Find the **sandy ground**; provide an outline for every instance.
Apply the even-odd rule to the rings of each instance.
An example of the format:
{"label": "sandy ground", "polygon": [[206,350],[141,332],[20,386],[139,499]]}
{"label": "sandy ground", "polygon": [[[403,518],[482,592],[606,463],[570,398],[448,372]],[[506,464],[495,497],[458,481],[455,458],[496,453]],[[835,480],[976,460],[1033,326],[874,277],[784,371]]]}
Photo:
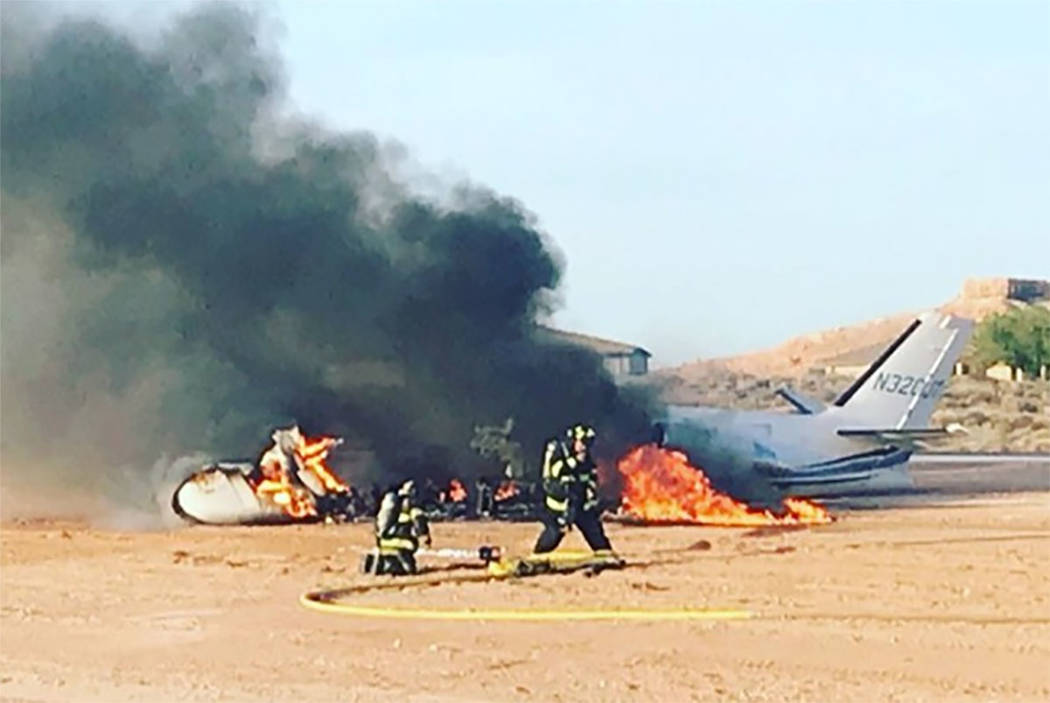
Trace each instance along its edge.
{"label": "sandy ground", "polygon": [[[297,603],[302,590],[360,583],[357,551],[368,543],[368,525],[205,528],[129,533],[51,522],[8,523],[2,526],[2,613],[0,617],[0,699],[7,701],[361,701],[800,700],[1048,700],[1050,687],[1050,493],[1015,493],[930,506],[848,512],[831,526],[785,531],[683,527],[650,528],[609,525],[610,536],[633,565],[623,571],[492,582],[444,583],[359,596],[361,602],[440,607],[698,607],[751,609],[754,619],[722,622],[456,622],[366,619],[308,611]],[[538,530],[533,524],[436,524],[436,546],[472,546],[486,542],[526,551]],[[419,577],[429,581],[476,574],[462,568]]]}

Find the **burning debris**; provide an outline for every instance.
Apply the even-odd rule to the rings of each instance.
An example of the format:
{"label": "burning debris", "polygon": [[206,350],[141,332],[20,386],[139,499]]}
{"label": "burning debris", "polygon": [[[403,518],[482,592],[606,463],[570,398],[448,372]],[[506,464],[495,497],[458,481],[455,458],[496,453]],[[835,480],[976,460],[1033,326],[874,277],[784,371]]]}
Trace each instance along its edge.
{"label": "burning debris", "polygon": [[[339,477],[326,463],[329,453],[344,442],[341,438],[325,436],[310,438],[304,436],[298,426],[273,431],[272,443],[255,464],[245,461],[219,462],[206,466],[183,481],[173,493],[172,506],[177,514],[190,521],[213,524],[239,524],[318,521],[345,522],[374,517],[381,492],[376,485],[366,496]],[[435,520],[483,518],[498,519],[535,519],[536,513],[533,488],[510,480],[494,483],[484,478],[475,481],[471,491],[461,479],[452,478],[444,489],[426,491],[429,497],[424,498],[429,518]]]}
{"label": "burning debris", "polygon": [[207,467],[189,477],[176,489],[171,503],[177,514],[193,521],[213,524],[326,520],[345,521],[363,514],[368,508],[357,492],[337,476],[325,463],[331,450],[344,442],[339,438],[323,436],[315,439],[306,438],[297,427],[276,430],[272,435],[273,443],[262,456],[257,465],[246,462],[221,462]]}
{"label": "burning debris", "polygon": [[714,489],[702,470],[692,465],[684,453],[651,445],[643,445],[633,449],[618,462],[617,468],[623,480],[621,514],[627,520],[648,523],[689,523],[726,526],[747,526],[821,524],[831,522],[832,518],[824,507],[807,500],[790,497],[783,502],[783,512],[779,513],[750,506]]}
{"label": "burning debris", "polygon": [[[344,522],[374,517],[379,489],[363,494],[342,480],[326,463],[329,453],[342,444],[342,439],[325,436],[309,439],[296,427],[274,431],[271,445],[257,462],[220,462],[205,467],[185,480],[174,493],[171,504],[178,514],[191,521],[213,524],[319,521]],[[786,498],[780,512],[750,506],[714,489],[701,469],[692,466],[684,453],[646,444],[632,449],[616,465],[623,482],[620,501],[607,505],[617,519],[635,523],[682,523],[727,526],[750,526],[824,524],[832,520],[826,509],[810,500]],[[462,479],[452,478],[444,487],[427,489],[423,501],[428,518],[435,521],[474,519],[539,520],[541,507],[536,483],[483,477],[469,485]]]}
{"label": "burning debris", "polygon": [[502,481],[497,487],[493,495],[493,500],[497,503],[509,501],[521,494],[521,489],[515,481]]}
{"label": "burning debris", "polygon": [[447,491],[442,493],[442,495],[447,497],[446,501],[442,502],[462,503],[466,501],[468,493],[462,482],[455,478],[451,480]]}
{"label": "burning debris", "polygon": [[455,478],[450,481],[448,487],[437,492],[436,499],[430,513],[432,519],[443,520],[477,518],[481,519],[526,520],[538,519],[538,503],[533,484],[502,479],[498,483],[484,477],[474,481],[473,490],[469,492],[463,482]]}
{"label": "burning debris", "polygon": [[445,488],[436,491],[433,502],[427,512],[429,519],[437,521],[460,519],[468,517],[468,493],[466,488],[460,480],[453,477]]}
{"label": "burning debris", "polygon": [[[326,437],[310,440],[304,437],[297,426],[286,430],[276,430],[273,435],[274,445],[265,452],[258,465],[249,475],[249,482],[256,495],[284,511],[292,518],[316,517],[318,513],[315,497],[325,496],[330,497],[348,494],[349,486],[336,477],[325,465],[325,460],[332,448],[342,443],[341,439]],[[298,476],[298,482],[293,481],[293,476]]]}

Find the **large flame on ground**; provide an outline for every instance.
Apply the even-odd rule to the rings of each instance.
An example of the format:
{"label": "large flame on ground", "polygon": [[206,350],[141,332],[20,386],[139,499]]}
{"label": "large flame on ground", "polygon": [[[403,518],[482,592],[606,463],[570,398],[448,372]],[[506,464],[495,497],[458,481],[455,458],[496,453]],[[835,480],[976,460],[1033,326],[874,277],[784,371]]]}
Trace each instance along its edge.
{"label": "large flame on ground", "polygon": [[690,464],[687,456],[682,452],[660,448],[652,444],[636,447],[619,461],[617,467],[623,479],[622,508],[630,518],[646,522],[693,523],[726,526],[749,526],[815,524],[827,523],[832,519],[825,508],[813,502],[796,498],[789,498],[784,501],[784,512],[780,514],[750,506],[714,489],[706,475],[698,468]]}
{"label": "large flame on ground", "polygon": [[[287,470],[275,465],[276,471],[271,471],[268,478],[263,478],[252,487],[256,495],[278,507],[285,513],[294,518],[304,518],[317,516],[317,510],[313,496],[308,490],[293,482]],[[331,449],[341,443],[341,439],[325,436],[316,439],[300,438],[294,453],[294,461],[299,469],[314,476],[323,487],[326,493],[341,493],[349,491],[349,486],[338,478],[328,467],[325,462]]]}

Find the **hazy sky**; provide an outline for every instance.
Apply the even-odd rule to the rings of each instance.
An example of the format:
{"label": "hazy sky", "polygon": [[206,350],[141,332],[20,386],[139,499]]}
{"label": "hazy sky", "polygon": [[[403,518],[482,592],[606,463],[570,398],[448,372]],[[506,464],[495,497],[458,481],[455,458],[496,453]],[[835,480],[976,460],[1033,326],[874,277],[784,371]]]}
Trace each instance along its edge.
{"label": "hazy sky", "polygon": [[420,164],[447,176],[468,178],[521,200],[563,252],[568,264],[558,325],[648,346],[659,365],[769,346],[795,334],[944,302],[967,276],[1018,275],[1050,277],[1050,2],[1030,2],[568,2],[401,2],[374,2],[278,2],[267,5],[284,26],[280,43],[296,108],[333,128],[370,130],[405,144]]}

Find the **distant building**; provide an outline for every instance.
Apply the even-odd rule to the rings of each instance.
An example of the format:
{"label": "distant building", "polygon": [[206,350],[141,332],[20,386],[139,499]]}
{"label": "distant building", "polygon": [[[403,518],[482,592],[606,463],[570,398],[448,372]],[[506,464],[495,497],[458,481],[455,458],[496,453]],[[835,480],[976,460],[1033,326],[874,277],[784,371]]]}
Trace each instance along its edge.
{"label": "distant building", "polygon": [[[971,363],[963,361],[955,364],[954,375],[970,376],[983,371],[983,377],[1003,381],[1023,381],[1026,377],[1024,370],[1010,365],[1005,362],[998,362],[986,367],[977,363]],[[1040,366],[1038,375],[1031,378],[1035,379],[1046,380],[1050,379],[1050,366],[1044,364]]]}
{"label": "distant building", "polygon": [[1003,362],[998,362],[987,368],[984,375],[988,378],[1004,381],[1019,381],[1024,380],[1024,373],[1022,369],[1015,367]]}
{"label": "distant building", "polygon": [[601,356],[606,369],[616,378],[647,375],[649,369],[648,364],[652,354],[642,347],[621,342],[544,327],[540,327],[540,333],[550,341],[561,342],[588,349],[597,353]]}
{"label": "distant building", "polygon": [[1012,278],[1000,277],[1002,278],[984,278],[968,279],[964,282],[963,291],[963,297],[967,299],[974,299],[991,298],[1029,302],[1050,298],[1050,281],[1045,280]]}

